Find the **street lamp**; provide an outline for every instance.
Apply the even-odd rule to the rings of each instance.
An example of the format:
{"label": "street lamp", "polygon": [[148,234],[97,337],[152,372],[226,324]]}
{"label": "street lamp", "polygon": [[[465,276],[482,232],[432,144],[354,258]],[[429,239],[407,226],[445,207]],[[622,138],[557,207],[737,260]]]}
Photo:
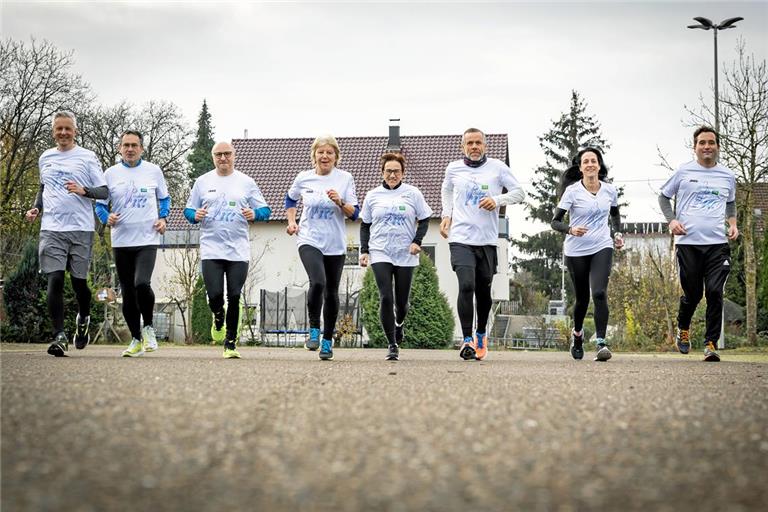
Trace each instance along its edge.
{"label": "street lamp", "polygon": [[719,132],[719,103],[718,80],[718,61],[717,34],[718,30],[722,30],[734,28],[736,23],[743,20],[743,17],[735,17],[727,19],[716,25],[710,19],[703,17],[694,17],[693,19],[700,23],[696,25],[690,25],[686,28],[693,29],[713,30],[714,36],[714,78],[715,112],[715,130]]}

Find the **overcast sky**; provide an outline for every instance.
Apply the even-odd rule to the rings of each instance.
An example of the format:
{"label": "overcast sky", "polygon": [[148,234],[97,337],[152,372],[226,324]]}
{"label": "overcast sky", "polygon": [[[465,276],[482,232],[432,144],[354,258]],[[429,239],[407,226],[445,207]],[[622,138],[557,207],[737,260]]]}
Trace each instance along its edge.
{"label": "overcast sky", "polygon": [[698,105],[700,94],[711,102],[713,73],[713,32],[685,29],[695,15],[718,21],[739,15],[745,18],[736,29],[718,33],[721,68],[734,59],[737,37],[743,37],[748,51],[763,60],[768,52],[768,2],[545,2],[334,2],[235,2],[18,2],[2,0],[2,36],[25,40],[33,36],[75,52],[76,69],[93,87],[102,103],[113,104],[124,98],[137,104],[154,98],[178,103],[191,123],[195,123],[203,98],[209,102],[218,141],[241,137],[246,128],[250,137],[312,137],[324,132],[342,136],[386,135],[389,117],[400,118],[402,135],[460,134],[469,126],[509,135],[510,166],[529,191],[534,168],[545,161],[537,140],[568,107],[572,88],[583,96],[611,146],[605,157],[615,181],[626,187],[626,221],[662,221],[654,198],[668,171],[658,167],[657,144],[675,165],[691,159],[691,129],[684,126],[686,105]]}

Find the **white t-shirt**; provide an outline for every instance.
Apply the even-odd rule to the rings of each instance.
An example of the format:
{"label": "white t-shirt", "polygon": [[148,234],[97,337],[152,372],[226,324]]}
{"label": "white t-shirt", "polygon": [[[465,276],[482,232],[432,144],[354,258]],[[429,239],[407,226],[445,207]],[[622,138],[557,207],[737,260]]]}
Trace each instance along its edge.
{"label": "white t-shirt", "polygon": [[345,217],[341,209],[327,197],[327,191],[332,189],[337,192],[345,204],[358,206],[354,180],[349,172],[335,168],[327,175],[318,175],[314,169],[304,171],[298,174],[288,191],[288,197],[295,201],[301,199],[303,206],[297,237],[297,246],[309,245],[318,249],[322,254],[330,256],[346,254],[347,244],[345,230]]}
{"label": "white t-shirt", "polygon": [[677,245],[707,245],[727,243],[727,231],[725,225],[726,202],[735,201],[736,185],[734,172],[719,164],[711,168],[704,167],[694,160],[680,166],[661,188],[661,193],[670,199],[677,195],[676,217],[687,231],[687,235],[679,235],[675,237]]}
{"label": "white t-shirt", "polygon": [[387,262],[397,266],[410,267],[419,265],[419,257],[409,253],[409,248],[416,233],[416,221],[427,219],[432,215],[432,211],[419,190],[415,186],[403,183],[395,189],[388,189],[381,185],[371,190],[366,194],[361,214],[361,218],[363,222],[372,224],[370,229],[369,250],[371,263]]}
{"label": "white t-shirt", "polygon": [[250,261],[249,225],[242,213],[241,208],[247,207],[255,210],[267,206],[260,189],[252,178],[236,170],[232,174],[225,176],[219,175],[215,169],[198,177],[193,186],[186,208],[198,209],[206,205],[208,213],[200,223],[200,249],[201,259],[221,259],[231,261]]}
{"label": "white t-shirt", "polygon": [[594,195],[585,188],[581,180],[567,187],[556,207],[569,212],[570,226],[587,226],[588,232],[580,237],[567,234],[564,245],[564,255],[574,257],[592,255],[606,248],[613,248],[613,242],[608,221],[611,207],[617,205],[617,190],[612,184],[600,181],[601,187]]}
{"label": "white t-shirt", "polygon": [[41,230],[54,231],[94,231],[95,225],[92,199],[68,192],[65,187],[66,181],[73,181],[79,185],[90,188],[105,186],[106,182],[102,168],[95,154],[91,151],[78,146],[66,151],[61,151],[56,148],[46,150],[39,158],[40,183],[44,184],[43,195],[43,213],[41,223]]}
{"label": "white t-shirt", "polygon": [[446,169],[442,189],[443,196],[452,197],[452,210],[444,203],[441,217],[453,217],[449,235],[449,242],[455,242],[473,246],[496,245],[498,237],[498,207],[493,211],[484,210],[477,205],[485,197],[495,198],[502,194],[502,187],[509,191],[520,190],[522,195],[522,189],[510,170],[501,160],[488,158],[486,163],[476,168],[469,167],[461,160],[451,162]]}
{"label": "white t-shirt", "polygon": [[158,200],[169,197],[168,190],[162,170],[156,165],[142,160],[137,167],[129,167],[120,162],[104,171],[109,193],[109,200],[100,200],[96,202],[107,205],[111,202],[111,212],[120,214],[118,222],[110,228],[112,247],[135,247],[160,244],[160,234],[155,230],[154,225],[158,218]]}

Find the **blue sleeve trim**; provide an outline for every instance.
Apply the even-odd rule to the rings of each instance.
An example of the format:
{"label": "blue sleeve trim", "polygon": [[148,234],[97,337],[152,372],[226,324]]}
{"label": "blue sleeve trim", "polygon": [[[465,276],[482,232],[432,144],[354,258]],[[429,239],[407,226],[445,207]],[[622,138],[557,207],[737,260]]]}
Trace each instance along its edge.
{"label": "blue sleeve trim", "polygon": [[109,214],[109,210],[108,206],[102,203],[97,202],[95,205],[95,211],[98,218],[102,224],[106,224],[108,220]]}
{"label": "blue sleeve trim", "polygon": [[271,214],[271,209],[265,206],[254,210],[254,222],[260,221],[264,221],[268,220]]}
{"label": "blue sleeve trim", "polygon": [[297,207],[298,201],[299,200],[292,200],[288,194],[286,194],[285,199],[285,209],[293,208]]}
{"label": "blue sleeve trim", "polygon": [[358,219],[360,211],[360,209],[359,205],[355,205],[353,214],[349,217],[348,218],[353,221]]}
{"label": "blue sleeve trim", "polygon": [[159,218],[167,218],[170,212],[171,200],[170,196],[168,196],[159,200],[159,212],[158,214]]}
{"label": "blue sleeve trim", "polygon": [[184,213],[185,218],[192,224],[196,224],[195,216],[196,210],[192,208],[185,208]]}

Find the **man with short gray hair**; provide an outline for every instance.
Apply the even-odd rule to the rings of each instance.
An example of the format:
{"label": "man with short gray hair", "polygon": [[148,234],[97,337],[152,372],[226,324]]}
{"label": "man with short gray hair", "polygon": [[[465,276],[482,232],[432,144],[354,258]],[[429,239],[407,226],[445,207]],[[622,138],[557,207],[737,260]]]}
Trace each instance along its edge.
{"label": "man with short gray hair", "polygon": [[[492,303],[491,289],[493,277],[497,270],[498,207],[522,202],[526,194],[507,165],[498,159],[488,158],[486,154],[486,135],[478,128],[469,128],[463,133],[461,146],[465,158],[448,164],[441,190],[442,208],[440,230],[441,236],[449,241],[451,265],[457,275],[459,287],[457,306],[463,337],[460,355],[463,360],[484,359],[487,354],[487,323]],[[477,321],[475,334],[471,333],[476,312]]]}
{"label": "man with short gray hair", "polygon": [[53,341],[46,352],[57,357],[65,356],[68,349],[68,338],[64,330],[64,309],[63,292],[65,271],[69,271],[79,308],[76,320],[75,346],[79,349],[85,348],[90,340],[89,332],[91,292],[87,284],[87,275],[92,251],[94,228],[93,199],[107,199],[108,191],[100,163],[93,152],[76,145],[77,125],[75,114],[62,110],[54,115],[52,129],[56,147],[45,151],[39,158],[40,188],[36,198],[34,207],[26,212],[26,219],[31,223],[42,213],[39,249],[40,269],[48,278],[47,301],[53,325]]}

